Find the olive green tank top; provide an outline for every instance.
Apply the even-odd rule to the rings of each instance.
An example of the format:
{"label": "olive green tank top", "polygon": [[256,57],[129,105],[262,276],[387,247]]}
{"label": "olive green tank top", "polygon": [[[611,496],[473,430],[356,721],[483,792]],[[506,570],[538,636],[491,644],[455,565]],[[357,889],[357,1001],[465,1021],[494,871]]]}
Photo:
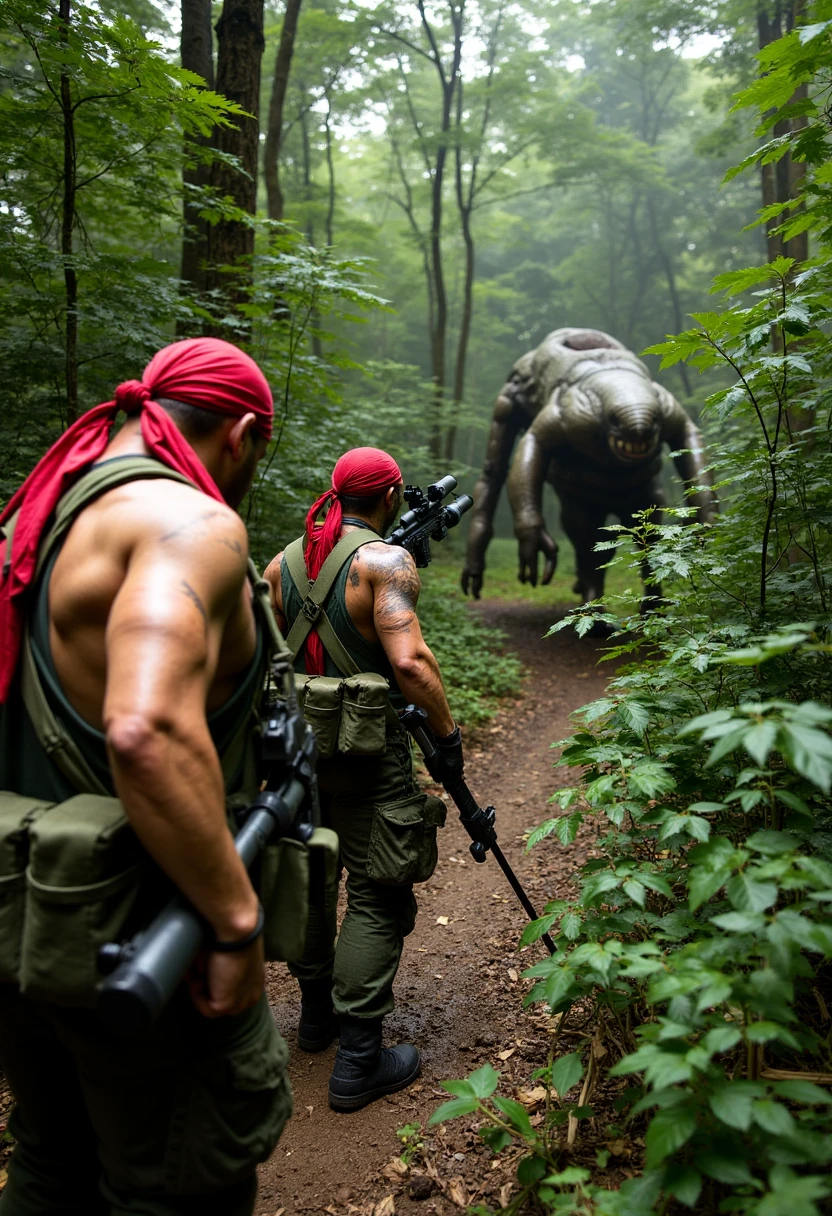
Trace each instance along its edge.
{"label": "olive green tank top", "polygon": [[[346,586],[352,561],[351,557],[343,565],[323,606],[337,636],[361,672],[372,672],[383,676],[389,681],[391,689],[390,702],[396,709],[405,708],[405,699],[398,689],[392,667],[382,646],[368,641],[356,629],[346,605]],[[301,610],[303,596],[292,579],[285,560],[281,564],[281,585],[283,610],[287,623],[287,634]],[[343,675],[324,648],[325,675],[338,678]],[[305,672],[305,646],[299,654],[294,664],[296,672]]]}

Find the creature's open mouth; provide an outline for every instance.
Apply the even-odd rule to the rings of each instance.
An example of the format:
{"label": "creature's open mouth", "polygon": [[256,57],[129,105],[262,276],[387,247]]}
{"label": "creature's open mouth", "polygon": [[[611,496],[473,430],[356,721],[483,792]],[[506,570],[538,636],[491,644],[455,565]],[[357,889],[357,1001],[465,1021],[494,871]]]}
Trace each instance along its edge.
{"label": "creature's open mouth", "polygon": [[610,446],[615,455],[625,460],[637,461],[642,460],[655,449],[655,440],[641,441],[630,441],[614,435],[609,435]]}

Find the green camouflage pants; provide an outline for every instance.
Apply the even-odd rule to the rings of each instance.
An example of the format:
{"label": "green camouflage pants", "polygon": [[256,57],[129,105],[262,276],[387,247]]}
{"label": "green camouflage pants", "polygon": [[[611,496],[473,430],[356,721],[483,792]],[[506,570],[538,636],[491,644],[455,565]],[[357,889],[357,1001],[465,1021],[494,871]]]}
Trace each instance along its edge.
{"label": "green camouflage pants", "polygon": [[412,883],[427,880],[436,865],[436,827],[444,818],[444,810],[438,800],[422,794],[414,782],[409,741],[400,730],[388,736],[387,752],[381,757],[336,757],[318,762],[323,822],[338,833],[342,863],[347,872],[347,908],[336,943],[337,876],[326,890],[323,904],[311,907],[304,957],[289,969],[301,981],[333,975],[333,999],[336,1013],[369,1019],[381,1017],[393,1009],[392,985],[399,965],[404,939],[414,928],[417,909]]}
{"label": "green camouflage pants", "polygon": [[148,1033],[125,1040],[108,1035],[91,1011],[59,1008],[27,1000],[10,986],[0,986],[0,1063],[17,1101],[9,1128],[17,1142],[9,1166],[7,1186],[0,1196],[0,1216],[251,1216],[256,1198],[255,1166],[270,1155],[291,1112],[291,1095],[285,1072],[287,1049],[275,1026],[265,997],[252,1009],[234,1018],[206,1019],[196,1012],[184,991]]}

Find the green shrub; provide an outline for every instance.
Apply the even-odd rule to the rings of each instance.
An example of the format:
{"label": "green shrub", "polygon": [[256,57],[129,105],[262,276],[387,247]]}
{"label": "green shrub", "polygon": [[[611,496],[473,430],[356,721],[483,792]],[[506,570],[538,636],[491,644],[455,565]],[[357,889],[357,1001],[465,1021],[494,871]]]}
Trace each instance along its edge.
{"label": "green shrub", "polygon": [[[826,151],[829,119],[810,98],[799,103],[808,123],[766,145],[759,156],[775,161],[788,148],[808,165],[805,194],[783,226],[785,236],[810,226],[822,245],[818,258],[800,267],[789,258],[720,278],[714,286],[736,300],[722,311],[695,316],[696,327],[655,348],[666,366],[684,357],[703,370],[720,362],[733,369],[738,381],[708,400],[721,429],[715,455],[724,515],[710,528],[687,523],[685,508],[669,513],[669,522],[619,531],[634,564],[646,543],[653,578],[664,583],[661,612],[631,619],[608,657],[633,659],[611,682],[606,696],[579,711],[580,731],[565,743],[560,765],[577,768],[577,784],[554,795],[561,812],[531,833],[530,849],[551,833],[568,846],[588,817],[602,826],[575,902],[556,901],[523,935],[524,944],[550,932],[557,952],[525,973],[536,982],[529,996],[568,1021],[574,1009],[593,1016],[608,1050],[603,1062],[611,1075],[628,1079],[616,1104],[631,1134],[645,1135],[643,1173],[610,1192],[564,1162],[563,1113],[561,1088],[600,1066],[591,1054],[552,1059],[537,1075],[550,1095],[543,1122],[531,1129],[516,1105],[496,1095],[497,1075],[446,1084],[455,1096],[434,1118],[475,1110],[484,1118],[481,1133],[496,1152],[522,1144],[516,1211],[531,1197],[542,1210],[635,1216],[674,1208],[764,1216],[816,1216],[830,1208],[832,1151],[832,923],[832,600],[832,447],[829,436],[832,298],[827,225],[832,197]],[[788,113],[796,85],[829,75],[831,23],[820,22],[766,48],[764,76],[745,99],[760,108],[766,128]],[[596,614],[589,608],[560,623],[586,631]]]}

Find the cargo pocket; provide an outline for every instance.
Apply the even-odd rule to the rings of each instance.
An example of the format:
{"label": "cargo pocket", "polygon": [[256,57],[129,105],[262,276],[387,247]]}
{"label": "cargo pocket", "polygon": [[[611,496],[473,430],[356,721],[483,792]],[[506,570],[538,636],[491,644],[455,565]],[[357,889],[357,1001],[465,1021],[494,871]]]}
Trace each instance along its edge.
{"label": "cargo pocket", "polygon": [[344,680],[338,741],[338,749],[344,755],[382,756],[386,751],[387,711],[390,685],[386,678],[374,673],[361,673]]}
{"label": "cargo pocket", "polygon": [[52,804],[4,791],[0,791],[0,982],[18,983],[19,975],[26,891],[25,873],[29,855],[29,825]]}
{"label": "cargo pocket", "polygon": [[401,800],[378,805],[374,809],[367,861],[367,876],[377,882],[388,885],[402,885],[423,882],[430,878],[435,868],[438,856],[436,833],[438,827],[444,826],[446,811],[444,804],[440,799],[417,792]]}
{"label": "cargo pocket", "polygon": [[265,957],[270,961],[296,962],[302,957],[305,943],[309,902],[309,854],[306,844],[290,838],[283,838],[267,846],[262,855],[260,872],[259,893],[265,916],[264,933]]}
{"label": "cargo pocket", "polygon": [[239,1017],[244,1031],[238,1041],[220,1044],[211,1055],[196,1062],[182,1080],[181,1109],[181,1139],[175,1134],[169,1139],[167,1170],[177,1194],[207,1194],[252,1176],[255,1166],[269,1157],[292,1110],[291,1094],[286,1076],[287,1050],[264,997],[254,1009]]}
{"label": "cargo pocket", "polygon": [[303,700],[303,715],[313,730],[316,738],[318,753],[321,758],[328,758],[335,754],[338,744],[339,725],[341,713],[341,692],[343,681],[337,678],[321,676],[311,678],[306,682]]}
{"label": "cargo pocket", "polygon": [[25,995],[67,1006],[93,1007],[99,978],[97,956],[99,947],[107,941],[119,940],[138,896],[144,874],[143,853],[117,799],[81,794],[48,810],[30,828],[30,856],[26,876],[25,909],[20,966],[20,986]]}

